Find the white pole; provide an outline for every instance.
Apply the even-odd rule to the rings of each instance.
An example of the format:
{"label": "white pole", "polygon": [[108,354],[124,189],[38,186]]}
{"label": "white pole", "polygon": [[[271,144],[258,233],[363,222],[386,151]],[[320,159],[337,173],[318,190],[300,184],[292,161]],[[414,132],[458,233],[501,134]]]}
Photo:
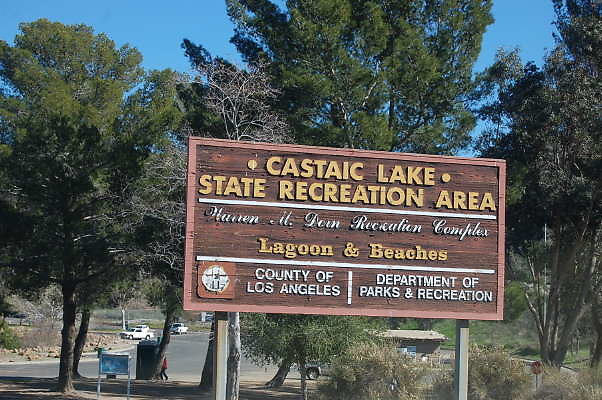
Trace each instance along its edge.
{"label": "white pole", "polygon": [[544,258],[544,276],[543,295],[544,299],[543,304],[543,318],[545,322],[545,320],[547,313],[547,257],[547,223],[544,223],[544,249],[546,253],[546,255]]}
{"label": "white pole", "polygon": [[469,320],[456,320],[456,326],[455,371],[454,380],[455,400],[467,400],[468,386],[468,358],[469,350],[468,352],[469,340]]}
{"label": "white pole", "polygon": [[214,400],[226,400],[227,367],[228,349],[228,320],[226,312],[215,312],[214,317],[216,321],[215,329],[214,364],[214,379],[213,383],[214,387]]}

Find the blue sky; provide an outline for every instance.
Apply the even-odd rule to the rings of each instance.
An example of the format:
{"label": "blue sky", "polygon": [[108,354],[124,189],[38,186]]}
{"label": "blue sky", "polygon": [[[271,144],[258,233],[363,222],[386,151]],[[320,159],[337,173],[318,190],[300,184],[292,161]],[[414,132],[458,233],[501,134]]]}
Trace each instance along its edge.
{"label": "blue sky", "polygon": [[[81,23],[92,26],[96,32],[104,32],[120,46],[127,43],[139,49],[144,57],[144,67],[156,69],[169,68],[184,72],[189,71],[189,66],[180,46],[183,38],[187,38],[198,44],[202,44],[213,53],[233,61],[239,60],[236,50],[229,42],[233,27],[226,14],[224,2],[220,0],[181,0],[176,2],[125,0],[84,1],[80,0],[22,0],[18,1],[0,0],[0,39],[12,43],[20,22],[28,22],[42,18],[69,24]],[[493,13],[496,21],[489,28],[484,38],[481,55],[474,70],[481,70],[492,62],[498,48],[512,49],[518,46],[524,61],[532,60],[540,65],[545,51],[553,48],[554,42],[552,35],[554,15],[551,0],[494,0]]]}

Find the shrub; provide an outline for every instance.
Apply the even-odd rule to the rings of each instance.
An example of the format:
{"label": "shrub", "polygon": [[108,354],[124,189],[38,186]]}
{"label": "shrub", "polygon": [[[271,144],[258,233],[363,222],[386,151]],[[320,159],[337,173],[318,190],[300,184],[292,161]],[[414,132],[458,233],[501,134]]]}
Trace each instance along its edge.
{"label": "shrub", "polygon": [[7,349],[15,349],[21,346],[19,339],[5,321],[0,321],[0,347]]}
{"label": "shrub", "polygon": [[351,349],[344,354],[334,359],[331,365],[331,374],[327,382],[318,386],[318,398],[326,400],[407,400],[418,399],[419,380],[424,374],[424,368],[412,359],[403,356],[393,347],[374,344],[362,344]]}
{"label": "shrub", "polygon": [[[499,347],[484,347],[472,346],[470,352],[469,360],[468,395],[468,400],[517,400],[524,399],[531,389],[532,379],[521,361],[513,360],[508,353]],[[453,377],[451,373],[443,373],[436,377],[433,387],[433,391],[436,399],[443,400],[453,399]]]}
{"label": "shrub", "polygon": [[602,400],[602,369],[594,370],[590,369],[582,371],[576,374],[572,372],[555,370],[546,371],[543,378],[543,383],[532,398],[534,400]]}

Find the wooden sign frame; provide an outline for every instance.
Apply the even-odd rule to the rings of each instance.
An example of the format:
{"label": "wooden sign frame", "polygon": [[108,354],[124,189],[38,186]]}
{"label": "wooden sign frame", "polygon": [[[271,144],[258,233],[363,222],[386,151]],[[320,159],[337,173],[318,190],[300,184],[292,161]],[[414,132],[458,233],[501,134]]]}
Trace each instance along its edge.
{"label": "wooden sign frame", "polygon": [[184,292],[184,310],[346,315],[491,320],[503,320],[504,288],[505,190],[506,164],[504,160],[384,152],[190,138],[188,162]]}

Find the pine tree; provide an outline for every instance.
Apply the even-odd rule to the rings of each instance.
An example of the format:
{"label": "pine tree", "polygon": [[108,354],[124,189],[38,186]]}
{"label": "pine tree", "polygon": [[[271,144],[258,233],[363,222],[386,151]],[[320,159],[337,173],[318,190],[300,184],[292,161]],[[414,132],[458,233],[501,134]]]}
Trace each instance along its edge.
{"label": "pine tree", "polygon": [[451,154],[467,145],[475,119],[468,107],[472,87],[472,67],[480,51],[482,36],[488,24],[493,21],[490,12],[492,1],[472,0],[396,1],[332,0],[289,0],[283,10],[268,0],[227,0],[229,15],[236,25],[233,42],[246,61],[264,59],[270,62],[276,86],[282,90],[282,96],[276,103],[286,115],[299,143],[342,147]]}
{"label": "pine tree", "polygon": [[53,283],[60,285],[63,299],[63,321],[58,390],[68,392],[73,390],[72,375],[78,290],[126,267],[120,258],[131,250],[126,228],[127,219],[121,211],[128,198],[131,184],[140,173],[143,162],[153,150],[155,144],[179,117],[173,103],[175,88],[172,71],[157,71],[146,74],[140,66],[142,58],[137,50],[126,45],[119,48],[104,34],[94,34],[92,28],[84,25],[65,25],[42,20],[21,24],[13,46],[0,40],[0,78],[4,83],[0,98],[0,175],[8,184],[1,188],[0,197],[10,224],[2,229],[2,266],[13,269],[20,285],[30,290]]}

